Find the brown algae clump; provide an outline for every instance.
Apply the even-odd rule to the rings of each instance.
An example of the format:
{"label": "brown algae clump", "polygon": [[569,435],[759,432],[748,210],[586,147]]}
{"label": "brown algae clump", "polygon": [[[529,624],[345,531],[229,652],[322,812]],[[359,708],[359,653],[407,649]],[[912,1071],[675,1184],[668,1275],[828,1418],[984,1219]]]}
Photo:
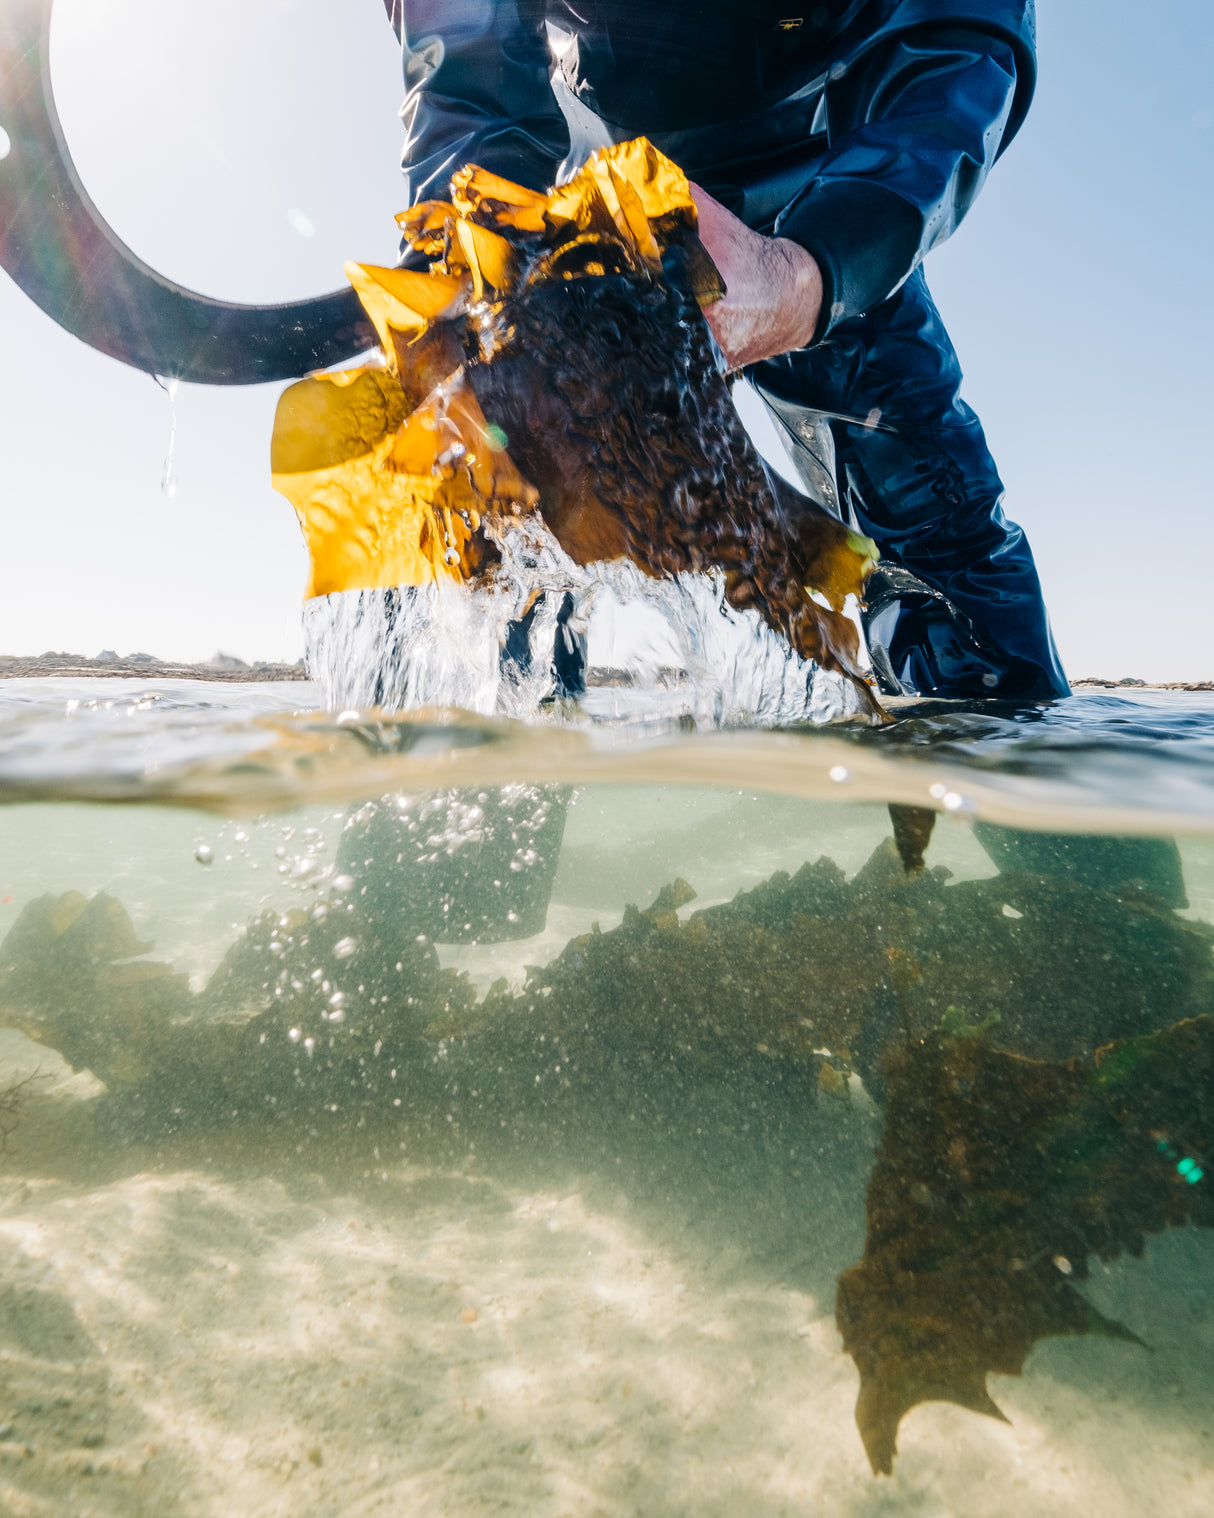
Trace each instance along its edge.
{"label": "brown algae clump", "polygon": [[919,1402],[942,1400],[1003,1419],[987,1388],[988,1374],[1020,1375],[1030,1347],[1044,1337],[1095,1334],[1141,1343],[1127,1327],[1103,1316],[1072,1284],[1087,1277],[1089,1259],[1141,1254],[1145,1235],[1186,1223],[1214,1227],[1214,1198],[1199,1160],[1214,1140],[1214,1021],[1206,1016],[1101,1049],[1095,1061],[1037,1062],[994,1050],[987,1039],[936,1034],[893,1055],[881,1147],[867,1195],[868,1225],[864,1259],[839,1278],[837,1325],[862,1379],[855,1417],[874,1472],[891,1472],[900,1418]]}
{"label": "brown algae clump", "polygon": [[643,138],[602,150],[569,182],[542,196],[469,165],[453,177],[451,201],[424,202],[398,217],[415,267],[346,266],[381,341],[381,363],[363,369],[313,376],[290,387],[280,399],[272,446],[273,483],[296,507],[312,562],[307,594],[492,580],[510,527],[559,549],[548,588],[562,591],[560,561],[579,566],[625,560],[655,579],[696,571],[720,574],[729,606],[753,609],[800,657],[850,678],[870,713],[879,710],[863,671],[857,628],[843,610],[849,597],[859,598],[877,557],[875,545],[767,474],[733,407],[701,309],[724,290],[697,235],[695,206],[683,174]]}

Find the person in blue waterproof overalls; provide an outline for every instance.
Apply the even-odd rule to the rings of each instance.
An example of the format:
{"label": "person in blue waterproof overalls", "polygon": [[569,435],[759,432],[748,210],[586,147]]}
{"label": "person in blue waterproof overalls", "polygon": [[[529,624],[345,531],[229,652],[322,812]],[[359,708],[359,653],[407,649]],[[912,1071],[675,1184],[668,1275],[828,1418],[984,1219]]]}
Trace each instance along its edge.
{"label": "person in blue waterproof overalls", "polygon": [[1003,486],[976,416],[960,397],[961,367],[927,286],[921,262],[957,226],[1025,117],[1035,82],[1034,0],[666,0],[384,0],[404,48],[406,140],[404,161],[413,200],[447,197],[450,174],[468,161],[539,190],[553,184],[571,151],[571,124],[592,123],[602,142],[646,134],[693,181],[702,237],[729,291],[706,315],[729,365],[745,374],[768,406],[811,492],[878,541],[884,560],[870,587],[868,620],[878,674],[888,693],[1037,700],[1067,694],[1027,538],[1002,511]]}

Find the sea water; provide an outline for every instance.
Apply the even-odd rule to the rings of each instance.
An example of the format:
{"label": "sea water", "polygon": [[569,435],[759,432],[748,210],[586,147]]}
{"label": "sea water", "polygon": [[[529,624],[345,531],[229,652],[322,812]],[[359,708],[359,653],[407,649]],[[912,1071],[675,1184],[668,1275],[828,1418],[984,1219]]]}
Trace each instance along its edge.
{"label": "sea water", "polygon": [[[440,709],[393,720],[365,710],[317,716],[310,688],[95,681],[5,682],[0,694],[0,1511],[39,1514],[863,1515],[1204,1514],[1214,1509],[1214,1077],[1206,1066],[1214,942],[1214,701],[1183,693],[1088,693],[1048,707],[904,703],[889,729],[700,730],[667,714],[561,710],[527,726]],[[928,813],[936,817],[921,870],[913,856]]]}

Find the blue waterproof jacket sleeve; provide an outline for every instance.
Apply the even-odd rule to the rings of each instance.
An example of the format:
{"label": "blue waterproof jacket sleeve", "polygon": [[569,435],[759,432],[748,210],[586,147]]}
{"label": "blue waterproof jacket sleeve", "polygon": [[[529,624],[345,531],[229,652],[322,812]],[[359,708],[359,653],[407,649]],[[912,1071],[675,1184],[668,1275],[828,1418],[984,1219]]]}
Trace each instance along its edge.
{"label": "blue waterproof jacket sleeve", "polygon": [[567,126],[550,84],[551,55],[545,31],[545,0],[384,0],[402,43],[406,92],[402,115],[407,130],[403,165],[409,176],[412,199],[447,198],[451,174],[469,161],[536,190],[549,187],[570,146]]}
{"label": "blue waterproof jacket sleeve", "polygon": [[804,245],[818,259],[824,282],[823,318],[817,336],[886,299],[913,271],[928,252],[951,234],[974,200],[1022,112],[1023,63],[1010,43],[984,32],[938,27],[920,27],[885,45],[825,92],[829,147],[812,166],[809,181],[776,220],[776,233]]}

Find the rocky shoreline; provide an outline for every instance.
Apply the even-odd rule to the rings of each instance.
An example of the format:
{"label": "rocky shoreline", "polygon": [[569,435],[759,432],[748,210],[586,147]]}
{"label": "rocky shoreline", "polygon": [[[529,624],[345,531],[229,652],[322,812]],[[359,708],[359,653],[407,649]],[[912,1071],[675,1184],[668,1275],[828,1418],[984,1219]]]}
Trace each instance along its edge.
{"label": "rocky shoreline", "polygon": [[1123,688],[1196,692],[1214,691],[1214,681],[1178,682],[1158,682],[1127,678],[1117,680],[1089,677],[1070,681],[1073,689],[1119,689]]}
{"label": "rocky shoreline", "polygon": [[[0,679],[83,678],[109,677],[118,678],[179,679],[239,682],[305,681],[309,678],[302,660],[295,664],[260,662],[250,664],[231,655],[219,654],[204,663],[183,663],[141,653],[121,657],[107,651],[94,658],[76,654],[50,652],[35,656],[0,655]],[[1073,689],[1142,689],[1199,692],[1214,691],[1214,680],[1191,682],[1152,682],[1132,678],[1114,679],[1088,677],[1071,681]],[[591,679],[592,684],[624,684],[625,679]]]}
{"label": "rocky shoreline", "polygon": [[236,682],[303,681],[309,679],[303,663],[289,664],[259,662],[251,665],[230,655],[219,655],[205,663],[183,663],[142,654],[121,657],[107,652],[94,658],[68,653],[45,653],[36,657],[0,655],[0,679],[91,678],[185,679]]}

